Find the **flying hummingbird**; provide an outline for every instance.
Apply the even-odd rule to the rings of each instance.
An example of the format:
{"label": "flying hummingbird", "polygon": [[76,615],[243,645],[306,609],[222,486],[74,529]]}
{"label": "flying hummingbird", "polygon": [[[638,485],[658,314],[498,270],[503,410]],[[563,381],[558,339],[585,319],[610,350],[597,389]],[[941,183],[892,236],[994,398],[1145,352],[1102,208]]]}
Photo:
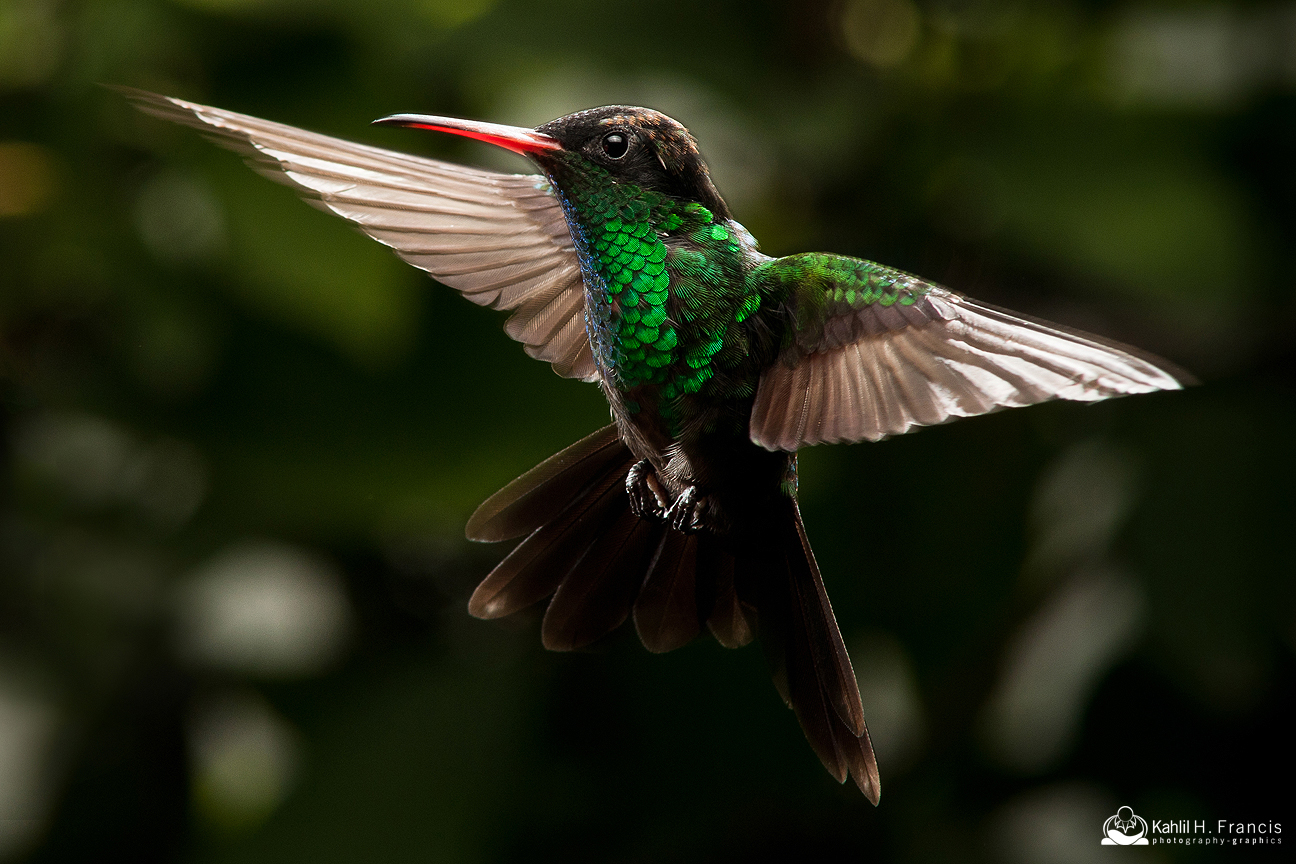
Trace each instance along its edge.
{"label": "flying hummingbird", "polygon": [[679,648],[707,628],[724,647],[741,647],[759,636],[771,661],[775,683],[825,767],[841,783],[849,775],[875,805],[881,786],[855,676],[798,511],[795,452],[812,443],[875,441],[924,426],[1058,398],[1085,402],[1181,387],[1185,376],[1136,349],[981,303],[904,272],[865,260],[827,253],[767,257],[720,197],[688,129],[659,111],[613,105],[572,114],[532,129],[428,115],[396,114],[374,122],[444,132],[495,144],[531,159],[539,174],[490,172],[366,146],[179,99],[125,90],[143,111],[200,129],[325,210],[338,214],[475,303],[512,311],[504,330],[562,376],[599,384],[615,421],[533,468],[484,502],[466,524],[469,539],[494,542],[525,537],[475,589],[468,611],[481,618],[502,617],[550,597],[542,626],[543,645],[559,651],[588,646],[632,617],[642,643],[653,653]]}

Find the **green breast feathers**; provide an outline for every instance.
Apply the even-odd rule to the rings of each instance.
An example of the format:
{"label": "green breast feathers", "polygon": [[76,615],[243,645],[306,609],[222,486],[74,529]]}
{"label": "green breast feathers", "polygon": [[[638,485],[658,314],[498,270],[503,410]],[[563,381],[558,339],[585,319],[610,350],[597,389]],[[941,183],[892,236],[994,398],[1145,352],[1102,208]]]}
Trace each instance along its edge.
{"label": "green breast feathers", "polygon": [[734,367],[746,355],[747,345],[741,324],[762,306],[759,292],[748,287],[744,274],[744,259],[755,244],[738,223],[716,221],[711,211],[697,202],[684,203],[628,184],[609,183],[562,195],[585,280],[587,328],[592,348],[610,383],[623,393],[650,386],[663,401],[704,392],[719,371]]}

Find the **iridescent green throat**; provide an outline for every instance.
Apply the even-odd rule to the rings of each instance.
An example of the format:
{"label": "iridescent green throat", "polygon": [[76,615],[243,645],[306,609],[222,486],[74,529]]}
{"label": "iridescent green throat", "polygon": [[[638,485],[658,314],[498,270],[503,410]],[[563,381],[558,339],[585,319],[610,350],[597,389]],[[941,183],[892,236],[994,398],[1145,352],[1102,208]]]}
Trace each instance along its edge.
{"label": "iridescent green throat", "polygon": [[618,183],[600,167],[584,164],[561,177],[559,195],[568,217],[587,290],[586,325],[592,348],[616,389],[626,392],[645,385],[657,385],[665,400],[700,391],[716,372],[715,358],[724,346],[728,326],[749,316],[759,308],[759,296],[724,291],[725,284],[742,283],[740,242],[704,205],[682,201],[628,183]]}

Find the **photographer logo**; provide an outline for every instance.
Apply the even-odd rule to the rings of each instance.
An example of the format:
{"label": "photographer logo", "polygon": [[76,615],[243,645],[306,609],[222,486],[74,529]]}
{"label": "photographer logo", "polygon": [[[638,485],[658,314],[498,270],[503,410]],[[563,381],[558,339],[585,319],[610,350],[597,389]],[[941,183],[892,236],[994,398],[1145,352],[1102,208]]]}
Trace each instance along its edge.
{"label": "photographer logo", "polygon": [[1137,845],[1149,845],[1149,841],[1146,836],[1148,831],[1147,822],[1141,817],[1136,815],[1129,806],[1121,806],[1115,815],[1108,818],[1103,826],[1103,838],[1100,845],[1118,845],[1122,846]]}

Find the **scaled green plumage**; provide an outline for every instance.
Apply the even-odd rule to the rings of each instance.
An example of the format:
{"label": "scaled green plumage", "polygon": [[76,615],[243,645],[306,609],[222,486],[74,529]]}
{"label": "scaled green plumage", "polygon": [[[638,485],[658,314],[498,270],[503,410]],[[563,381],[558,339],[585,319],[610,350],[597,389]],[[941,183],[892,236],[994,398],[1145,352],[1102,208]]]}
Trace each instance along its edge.
{"label": "scaled green plumage", "polygon": [[585,276],[587,326],[594,351],[611,382],[638,414],[641,405],[650,404],[674,434],[695,413],[682,397],[750,398],[759,372],[754,367],[741,383],[728,382],[723,390],[714,384],[717,373],[733,370],[744,361],[749,343],[741,326],[761,305],[758,283],[746,279],[746,255],[754,249],[754,242],[743,243],[744,232],[717,222],[711,210],[696,202],[684,202],[631,184],[613,182],[607,171],[560,163],[554,170],[554,181],[570,223],[579,227],[571,233]]}

